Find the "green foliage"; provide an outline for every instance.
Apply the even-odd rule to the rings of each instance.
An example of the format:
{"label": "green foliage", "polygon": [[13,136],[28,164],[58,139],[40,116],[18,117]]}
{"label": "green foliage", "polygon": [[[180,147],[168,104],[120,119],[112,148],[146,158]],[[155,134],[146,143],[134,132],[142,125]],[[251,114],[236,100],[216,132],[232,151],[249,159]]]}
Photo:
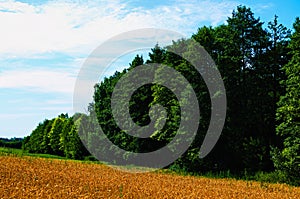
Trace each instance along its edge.
{"label": "green foliage", "polygon": [[258,172],[254,175],[249,177],[249,179],[258,181],[262,182],[275,183],[289,183],[291,184],[284,173],[279,171],[274,171],[272,172],[268,172],[270,173],[264,172]]}
{"label": "green foliage", "polygon": [[53,154],[62,155],[63,155],[63,150],[61,150],[60,143],[60,139],[62,132],[65,120],[65,118],[61,117],[59,117],[55,119],[52,125],[52,127],[49,133],[48,132],[49,144],[50,146],[53,153]]}
{"label": "green foliage", "polygon": [[23,138],[13,138],[9,139],[5,138],[0,138],[0,147],[5,147],[12,148],[21,149],[22,147]]}
{"label": "green foliage", "polygon": [[23,149],[9,148],[3,147],[5,148],[0,147],[0,156],[2,155],[6,156],[7,155],[22,157],[25,156],[36,157],[43,158],[60,159],[65,159],[65,158],[60,156],[47,154],[31,153]]}
{"label": "green foliage", "polygon": [[129,67],[130,65],[129,69],[131,69],[136,67],[140,65],[143,65],[144,63],[143,57],[138,55],[136,55],[136,56],[130,64],[129,62]]}
{"label": "green foliage", "polygon": [[295,32],[292,34],[291,41],[289,48],[291,49],[290,54],[292,57],[288,64],[283,67],[283,68],[287,77],[287,79],[281,83],[286,87],[286,94],[280,98],[280,100],[278,103],[279,107],[277,110],[277,118],[280,123],[277,127],[277,132],[283,139],[283,150],[275,149],[273,152],[274,158],[274,163],[277,170],[284,172],[287,177],[293,182],[299,186],[300,178],[300,21],[298,17],[294,24],[294,28]]}
{"label": "green foliage", "polygon": [[15,148],[1,147],[0,148],[0,155],[8,155],[10,154],[18,156],[23,156],[24,154],[24,150]]}
{"label": "green foliage", "polygon": [[82,116],[75,115],[74,117],[77,117],[77,119],[74,123],[74,118],[72,117],[69,118],[67,114],[62,114],[59,116],[51,120],[46,120],[42,123],[39,124],[37,128],[32,131],[31,135],[25,138],[23,142],[23,149],[30,153],[49,154],[59,156],[64,156],[68,158],[77,159],[82,159],[89,154],[86,149],[81,142],[78,133],[77,129],[80,124],[74,125],[76,122],[80,123],[80,119]]}
{"label": "green foliage", "polygon": [[157,43],[153,49],[152,47],[151,51],[153,52],[149,53],[150,60],[147,60],[146,63],[163,63],[165,58],[165,50],[161,48]]}

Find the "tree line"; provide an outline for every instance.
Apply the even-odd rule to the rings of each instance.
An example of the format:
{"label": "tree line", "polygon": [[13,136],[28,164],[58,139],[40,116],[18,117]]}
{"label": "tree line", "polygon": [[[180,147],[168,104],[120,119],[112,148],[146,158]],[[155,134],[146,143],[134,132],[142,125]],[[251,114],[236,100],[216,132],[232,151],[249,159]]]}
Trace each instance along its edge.
{"label": "tree line", "polygon": [[13,137],[15,138],[9,138],[11,139],[5,138],[0,138],[0,147],[4,147],[13,148],[21,149],[22,148],[23,138],[19,138]]}
{"label": "tree line", "polygon": [[37,153],[64,156],[68,158],[77,159],[84,159],[84,157],[89,155],[89,153],[83,145],[78,134],[78,127],[80,124],[81,118],[81,114],[76,114],[70,118],[67,114],[62,114],[57,117],[50,120],[46,119],[42,122],[32,131],[31,135],[24,138],[23,145],[23,149],[31,153]]}
{"label": "tree line", "polygon": [[[129,112],[134,122],[142,126],[150,123],[149,110],[153,105],[160,104],[166,108],[167,114],[166,122],[162,129],[154,131],[149,138],[140,138],[129,135],[118,127],[113,117],[111,107],[111,96],[116,84],[121,77],[136,67],[143,64],[159,63],[167,65],[180,72],[189,82],[195,91],[201,112],[197,134],[189,149],[168,168],[183,170],[196,173],[227,171],[238,174],[246,171],[254,173],[258,171],[275,172],[289,182],[298,185],[300,181],[300,69],[300,21],[297,17],[292,30],[287,29],[284,25],[280,24],[277,16],[264,27],[264,23],[254,15],[250,8],[243,6],[238,6],[224,24],[214,27],[201,26],[191,38],[174,41],[172,45],[164,47],[157,45],[150,51],[148,61],[139,54],[134,58],[127,69],[106,78],[94,87],[94,100],[88,107],[89,115],[77,114],[70,118],[64,114],[51,120],[46,120],[37,127],[24,141],[24,149],[39,153],[47,153],[66,156],[72,158],[81,158],[89,154],[79,139],[78,132],[85,136],[83,142],[87,145],[96,147],[97,154],[105,153],[102,147],[97,150],[97,144],[103,139],[97,135],[97,127],[93,122],[95,117],[107,136],[114,144],[127,151],[138,152],[147,152],[154,151],[168,144],[174,137],[180,123],[180,103],[174,94],[167,88],[161,85],[151,84],[140,87],[133,95],[129,103]],[[216,63],[225,84],[227,100],[227,112],[225,124],[219,141],[209,155],[202,159],[198,157],[200,147],[207,130],[210,120],[211,102],[207,87],[201,76],[188,61],[170,51],[183,51],[190,61],[201,55],[195,55],[191,39],[195,40],[200,43]],[[154,127],[158,129],[163,118],[156,119]],[[161,71],[156,71],[153,78],[159,78]],[[180,95],[185,96],[190,95],[183,89]],[[127,154],[123,154],[124,159],[130,158]],[[124,110],[120,107],[121,116]]]}

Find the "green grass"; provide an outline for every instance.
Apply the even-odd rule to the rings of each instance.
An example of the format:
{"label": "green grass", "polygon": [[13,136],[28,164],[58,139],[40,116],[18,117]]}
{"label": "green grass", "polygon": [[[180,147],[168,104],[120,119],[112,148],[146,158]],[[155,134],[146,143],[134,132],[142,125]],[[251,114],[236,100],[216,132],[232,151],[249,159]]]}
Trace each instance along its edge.
{"label": "green grass", "polygon": [[17,149],[4,147],[0,147],[0,155],[11,154],[13,154],[19,156],[23,156],[24,152],[22,149]]}
{"label": "green grass", "polygon": [[26,157],[24,156],[30,157],[43,158],[52,159],[56,159],[72,161],[79,162],[87,164],[104,164],[91,156],[87,156],[84,160],[78,160],[70,159],[65,157],[54,155],[46,154],[42,154],[30,153],[27,151],[21,149],[17,149],[4,147],[0,147],[0,157],[10,155],[8,156],[22,157]]}
{"label": "green grass", "polygon": [[269,183],[278,184],[276,183],[286,184],[292,186],[296,186],[298,185],[294,183],[288,179],[286,177],[282,172],[277,171],[263,172],[264,171],[251,172],[251,173],[246,171],[239,173],[234,173],[229,170],[225,171],[221,171],[215,172],[210,171],[202,173],[183,171],[179,169],[175,170],[167,169],[161,169],[155,172],[162,173],[170,174],[174,175],[187,176],[202,177],[214,179],[222,179],[226,178],[230,179],[241,180],[246,181],[250,183],[253,181],[260,182],[262,186]]}
{"label": "green grass", "polygon": [[38,154],[30,153],[21,149],[8,148],[4,147],[0,147],[0,156],[3,155],[7,155],[20,156],[24,156],[37,157],[44,158],[61,159],[67,159],[67,158],[55,155],[45,154]]}

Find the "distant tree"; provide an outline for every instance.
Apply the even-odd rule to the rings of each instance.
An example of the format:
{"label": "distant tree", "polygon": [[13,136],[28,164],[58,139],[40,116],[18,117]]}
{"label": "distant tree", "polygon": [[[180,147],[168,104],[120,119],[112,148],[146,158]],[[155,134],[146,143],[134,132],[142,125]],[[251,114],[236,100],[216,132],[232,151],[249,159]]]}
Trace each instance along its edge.
{"label": "distant tree", "polygon": [[22,148],[23,138],[19,138],[13,137],[15,138],[9,138],[11,139],[5,138],[0,138],[0,147],[16,148],[20,149]]}

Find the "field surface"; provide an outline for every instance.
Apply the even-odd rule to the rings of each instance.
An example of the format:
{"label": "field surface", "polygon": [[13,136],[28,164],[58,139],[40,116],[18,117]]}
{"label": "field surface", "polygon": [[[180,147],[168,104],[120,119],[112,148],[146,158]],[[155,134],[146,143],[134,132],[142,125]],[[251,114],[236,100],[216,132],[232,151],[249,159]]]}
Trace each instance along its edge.
{"label": "field surface", "polygon": [[180,176],[171,174],[149,173],[130,173],[119,171],[103,165],[98,164],[84,163],[76,161],[38,158],[34,157],[24,157],[0,156],[0,198],[102,198],[188,198],[217,198],[221,199],[230,198],[264,198],[268,199],[277,198],[291,198],[295,199],[300,198],[300,187],[297,188],[281,184],[271,184],[248,181],[241,181],[230,179],[213,179],[201,177]]}

